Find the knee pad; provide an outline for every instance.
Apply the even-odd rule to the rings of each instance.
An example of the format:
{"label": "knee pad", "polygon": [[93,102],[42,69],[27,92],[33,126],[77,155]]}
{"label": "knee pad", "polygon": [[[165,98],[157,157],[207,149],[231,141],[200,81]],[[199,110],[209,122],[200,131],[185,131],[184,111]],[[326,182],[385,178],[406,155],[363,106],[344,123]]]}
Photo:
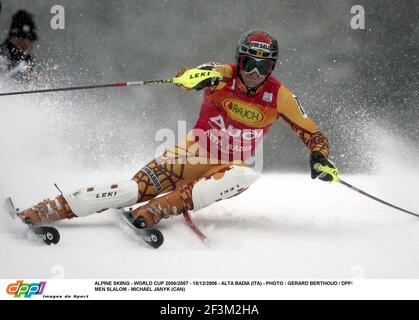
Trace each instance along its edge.
{"label": "knee pad", "polygon": [[109,184],[97,185],[89,187],[76,189],[69,193],[63,195],[74,214],[81,217],[86,216],[99,211],[110,208],[116,208],[125,207],[133,205],[137,202],[138,194],[138,186],[136,182],[132,180],[127,181],[120,181],[114,184]]}
{"label": "knee pad", "polygon": [[260,174],[252,169],[244,166],[231,166],[223,172],[218,172],[211,176],[200,180],[195,183],[192,189],[192,199],[194,207],[194,210],[198,210],[208,206],[213,203],[225,199],[230,198],[244,191],[259,178]]}

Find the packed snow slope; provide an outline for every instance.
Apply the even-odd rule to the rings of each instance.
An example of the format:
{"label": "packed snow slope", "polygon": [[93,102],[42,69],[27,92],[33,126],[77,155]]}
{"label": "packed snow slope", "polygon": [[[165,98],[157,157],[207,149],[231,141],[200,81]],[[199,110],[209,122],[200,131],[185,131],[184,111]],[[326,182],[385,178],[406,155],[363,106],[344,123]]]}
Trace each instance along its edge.
{"label": "packed snow slope", "polygon": [[[204,245],[189,229],[181,216],[162,222],[161,229],[165,237],[164,245],[155,251],[144,244],[121,222],[116,212],[102,213],[57,224],[61,234],[61,242],[55,246],[47,246],[28,240],[25,232],[4,213],[1,217],[0,253],[2,278],[47,278],[59,275],[71,278],[284,278],[350,278],[355,277],[378,278],[417,278],[419,274],[419,220],[381,205],[340,186],[310,181],[306,175],[291,174],[287,175],[274,174],[263,176],[253,187],[240,196],[216,204],[193,215],[195,222],[211,240],[209,246]],[[348,179],[393,201],[417,210],[417,200],[407,194],[410,188],[404,183],[365,176],[349,176]],[[104,173],[90,173],[91,178],[102,179]],[[23,194],[14,197],[23,202]]]}
{"label": "packed snow slope", "polygon": [[[193,214],[194,221],[211,240],[207,247],[190,230],[181,216],[164,221],[159,225],[165,237],[164,245],[157,250],[151,249],[135,237],[119,218],[117,213],[112,211],[60,222],[56,225],[61,233],[61,242],[55,246],[46,246],[29,239],[24,228],[8,216],[3,208],[0,213],[0,278],[139,278],[225,279],[341,278],[419,278],[419,219],[373,201],[341,185],[310,180],[309,173],[265,173],[249,190],[234,198],[220,202]],[[25,208],[47,197],[53,197],[59,192],[53,187],[54,183],[66,190],[81,186],[130,178],[152,155],[137,147],[133,153],[133,161],[121,166],[115,158],[110,159],[107,168],[104,164],[95,169],[89,164],[89,155],[94,163],[106,161],[97,157],[97,153],[85,154],[83,163],[77,158],[78,146],[87,143],[82,131],[83,124],[71,123],[71,111],[63,116],[62,104],[39,103],[35,98],[14,97],[1,100],[0,135],[1,139],[0,178],[0,197],[12,196],[19,207]],[[419,179],[416,150],[404,142],[380,134],[380,144],[377,148],[377,165],[373,174],[360,174],[340,173],[343,179],[385,200],[415,212],[419,211],[418,187]],[[98,142],[102,123],[91,130],[98,130]]]}

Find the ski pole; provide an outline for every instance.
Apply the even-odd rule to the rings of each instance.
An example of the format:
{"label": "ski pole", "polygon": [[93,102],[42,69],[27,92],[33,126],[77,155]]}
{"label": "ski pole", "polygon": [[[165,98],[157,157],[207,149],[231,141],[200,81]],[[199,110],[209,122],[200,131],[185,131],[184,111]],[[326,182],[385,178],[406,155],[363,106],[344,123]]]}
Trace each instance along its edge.
{"label": "ski pole", "polygon": [[220,72],[213,70],[190,69],[181,75],[181,76],[168,79],[154,80],[148,80],[128,82],[119,82],[106,84],[92,85],[79,86],[56,88],[22,91],[0,93],[0,96],[20,95],[27,94],[41,93],[54,92],[66,91],[81,90],[102,88],[113,87],[121,87],[136,86],[156,84],[165,84],[170,83],[175,84],[179,84],[191,89],[193,88],[202,81],[211,78],[218,78],[222,81],[223,76]]}
{"label": "ski pole", "polygon": [[332,182],[337,182],[361,194],[381,203],[388,206],[406,213],[414,216],[419,217],[419,214],[409,211],[389,203],[376,197],[369,194],[362,190],[357,188],[341,179],[340,180],[339,174],[337,169],[322,165],[318,163],[314,165],[314,170],[322,172],[331,175],[333,179]]}

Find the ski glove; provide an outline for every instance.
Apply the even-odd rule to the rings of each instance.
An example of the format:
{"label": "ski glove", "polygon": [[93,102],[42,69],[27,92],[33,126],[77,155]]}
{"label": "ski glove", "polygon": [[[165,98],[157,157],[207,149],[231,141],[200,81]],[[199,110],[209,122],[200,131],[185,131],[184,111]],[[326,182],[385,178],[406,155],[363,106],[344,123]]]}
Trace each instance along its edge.
{"label": "ski glove", "polygon": [[[213,88],[217,87],[219,83],[219,79],[217,78],[210,78],[202,81],[197,85],[192,89],[194,89],[198,91],[203,89],[206,88]],[[197,69],[204,70],[214,70],[213,66],[206,65],[202,65],[202,66],[197,67]],[[183,75],[190,68],[182,68],[176,75],[176,77],[179,77]],[[177,86],[186,91],[192,90],[190,88],[186,88],[186,87],[180,84],[176,84]]]}
{"label": "ski glove", "polygon": [[318,178],[319,179],[323,181],[332,181],[333,177],[330,175],[323,172],[319,172],[314,169],[314,165],[318,163],[324,166],[329,166],[327,167],[335,168],[335,166],[321,153],[317,151],[315,151],[311,153],[310,158],[311,178],[314,179]]}
{"label": "ski glove", "polygon": [[[209,78],[202,81],[196,86],[193,88],[198,91],[203,89],[206,88],[214,88],[218,86],[219,82],[219,78]],[[214,67],[212,66],[201,66],[203,67],[198,67],[198,69],[203,70],[214,70]]]}

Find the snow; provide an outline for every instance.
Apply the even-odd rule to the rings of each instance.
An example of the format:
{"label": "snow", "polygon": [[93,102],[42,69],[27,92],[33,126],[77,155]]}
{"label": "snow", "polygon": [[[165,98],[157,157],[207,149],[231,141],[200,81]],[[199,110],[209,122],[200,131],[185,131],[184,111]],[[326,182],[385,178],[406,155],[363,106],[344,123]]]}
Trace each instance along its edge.
{"label": "snow", "polygon": [[[192,233],[181,216],[163,221],[160,226],[165,238],[163,246],[156,250],[144,245],[122,221],[116,212],[108,212],[58,223],[62,241],[56,246],[48,246],[26,239],[25,232],[5,214],[1,215],[0,255],[2,260],[1,278],[174,278],[178,279],[201,278],[205,279],[218,278],[234,279],[259,278],[277,279],[290,278],[417,278],[419,274],[417,267],[419,263],[419,219],[383,206],[340,185],[313,181],[306,175],[296,174],[266,174],[244,193],[234,198],[220,202],[193,214],[194,221],[211,240],[207,247]],[[417,202],[401,191],[407,186],[402,182],[395,181],[387,191],[379,194],[388,200],[407,206],[413,210],[418,210]],[[347,180],[372,191],[381,183],[380,179],[368,176],[348,176]],[[397,195],[389,190],[401,190]]]}
{"label": "snow", "polygon": [[[192,215],[195,222],[210,239],[209,246],[203,244],[189,228],[181,216],[161,222],[160,227],[165,237],[164,245],[155,251],[135,237],[116,212],[111,211],[56,223],[62,238],[57,246],[46,246],[34,241],[29,241],[25,229],[0,208],[0,278],[59,278],[216,279],[291,279],[374,278],[419,278],[419,219],[380,204],[341,185],[311,180],[307,173],[278,173],[264,174],[249,190],[234,198],[219,202]],[[84,143],[84,129],[99,130],[88,118],[84,123],[76,122],[77,102],[72,99],[51,100],[32,97],[2,98],[2,116],[0,120],[0,146],[3,154],[0,160],[0,199],[12,195],[18,207],[25,208],[47,197],[54,197],[58,192],[54,187],[54,182],[66,190],[81,186],[130,178],[150,158],[150,154],[132,154],[133,162],[121,167],[116,158],[109,158],[110,153],[103,154],[89,153],[80,155],[77,146]],[[343,179],[378,197],[412,211],[419,212],[418,188],[419,178],[416,149],[399,139],[379,131],[376,155],[379,163],[374,174],[352,175],[346,172],[340,173]],[[95,152],[105,150],[103,146],[97,146]],[[94,106],[86,105],[86,110]]]}

